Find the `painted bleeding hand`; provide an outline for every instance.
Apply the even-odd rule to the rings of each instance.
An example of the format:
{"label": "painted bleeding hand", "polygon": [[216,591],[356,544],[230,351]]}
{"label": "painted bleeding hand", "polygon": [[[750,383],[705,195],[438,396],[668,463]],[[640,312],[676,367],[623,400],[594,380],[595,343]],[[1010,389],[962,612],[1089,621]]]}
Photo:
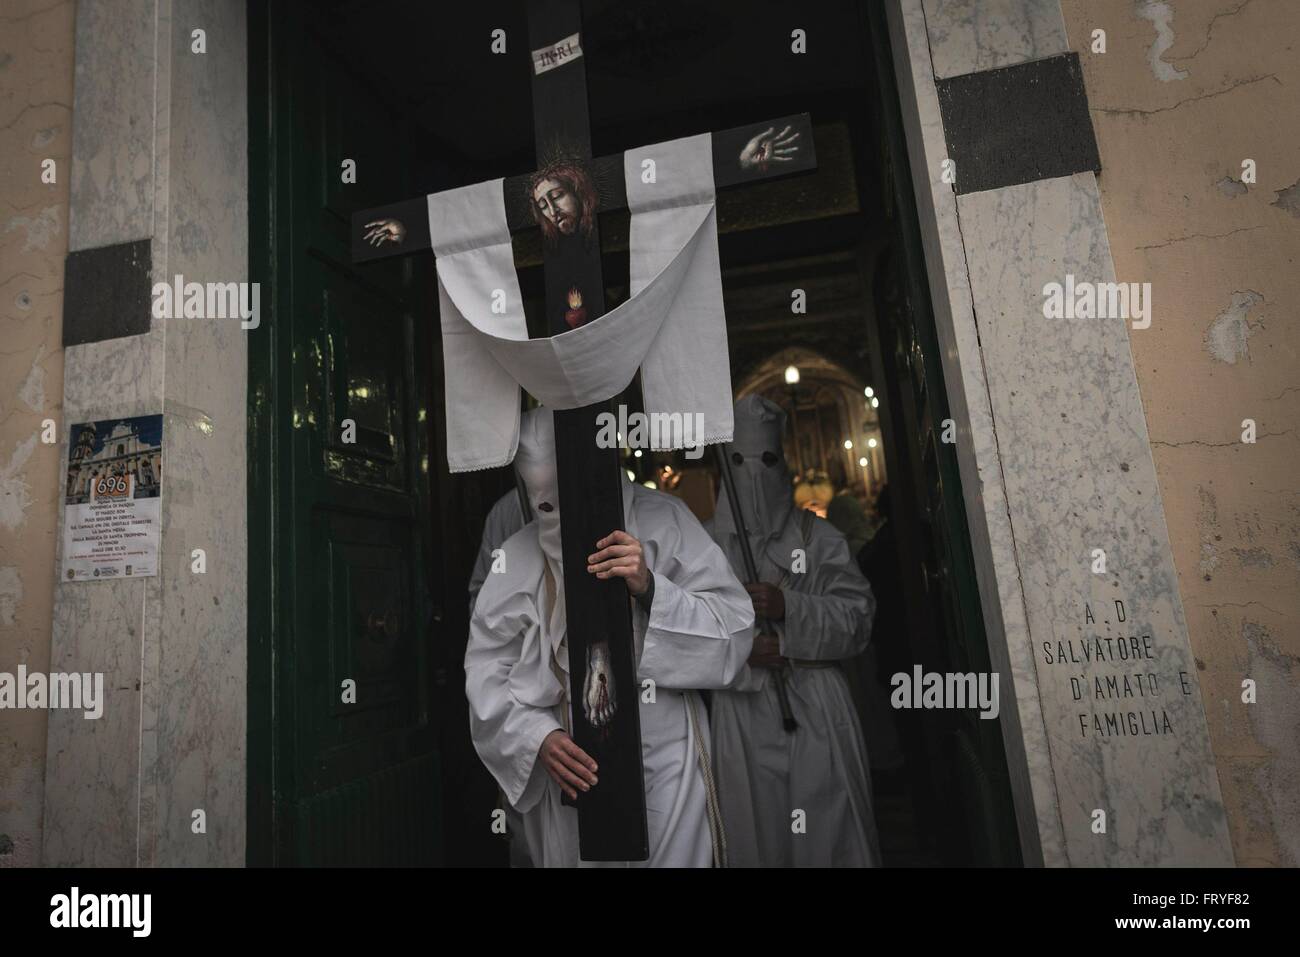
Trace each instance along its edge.
{"label": "painted bleeding hand", "polygon": [[799,149],[796,143],[800,136],[798,132],[790,136],[792,127],[786,126],[780,133],[776,133],[773,126],[751,138],[744,147],[739,157],[741,169],[748,170],[756,169],[765,170],[770,162],[780,163],[793,162]]}

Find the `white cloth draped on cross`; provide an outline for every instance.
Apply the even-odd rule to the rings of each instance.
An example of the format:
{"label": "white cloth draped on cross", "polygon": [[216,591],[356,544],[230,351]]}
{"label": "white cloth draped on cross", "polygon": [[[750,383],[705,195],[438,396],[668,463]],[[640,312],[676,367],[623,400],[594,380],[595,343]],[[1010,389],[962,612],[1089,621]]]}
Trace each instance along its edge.
{"label": "white cloth draped on cross", "polygon": [[[445,371],[448,464],[452,473],[490,468],[511,463],[518,444],[520,413],[519,386],[552,409],[571,409],[606,400],[625,389],[640,368],[645,412],[702,416],[704,444],[731,440],[733,424],[728,352],[719,263],[711,137],[705,134],[627,151],[623,156],[630,219],[630,299],[589,323],[550,338],[529,339],[504,206],[502,179],[428,195],[431,244],[436,255]],[[682,447],[682,432],[677,432],[673,447]]]}

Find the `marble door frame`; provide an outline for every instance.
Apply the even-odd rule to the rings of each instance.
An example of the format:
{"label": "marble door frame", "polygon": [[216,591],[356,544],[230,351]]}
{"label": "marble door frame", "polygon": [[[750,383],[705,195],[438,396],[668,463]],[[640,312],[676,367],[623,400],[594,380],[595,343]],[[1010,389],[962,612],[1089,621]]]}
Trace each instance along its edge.
{"label": "marble door frame", "polygon": [[[142,333],[124,335],[113,314],[119,289],[70,289],[65,300],[65,330],[92,328],[64,349],[63,436],[72,423],[158,413],[164,416],[160,552],[157,577],[56,583],[52,629],[51,669],[103,673],[106,699],[102,719],[90,721],[74,711],[51,711],[48,724],[42,862],[46,866],[243,866],[245,846],[247,629],[247,335],[238,319],[158,318],[151,308]],[[149,3],[78,0],[75,23],[75,68],[69,216],[69,253],[112,258],[121,246],[143,249],[150,268],[116,284],[137,284],[122,301],[148,301],[156,282],[248,282],[247,43],[243,0],[159,0]],[[96,303],[105,307],[71,314],[68,303]]]}
{"label": "marble door frame", "polygon": [[[1050,329],[1036,313],[1043,282],[1067,269],[1105,281],[1114,278],[1096,179],[1091,171],[959,196],[942,178],[947,146],[936,86],[942,79],[1024,63],[1070,51],[1058,0],[978,0],[922,0],[886,0],[886,14],[934,315],[952,415],[957,425],[956,449],[992,665],[1002,675],[1002,730],[1024,860],[1028,866],[1232,864],[1232,854],[1129,347],[1127,323]],[[1160,665],[1190,682],[1171,706],[1183,735],[1151,759],[1134,744],[1074,740],[1076,715],[1062,672],[1043,662],[1042,645],[1082,631],[1081,606],[1100,609],[1116,589],[1144,615],[1143,622],[1161,642]],[[1087,567],[1092,544],[1106,544],[1114,563],[1133,572],[1098,577]],[[1090,825],[1098,808],[1110,815],[1108,833],[1096,835]],[[1096,459],[1078,453],[1085,444]]]}

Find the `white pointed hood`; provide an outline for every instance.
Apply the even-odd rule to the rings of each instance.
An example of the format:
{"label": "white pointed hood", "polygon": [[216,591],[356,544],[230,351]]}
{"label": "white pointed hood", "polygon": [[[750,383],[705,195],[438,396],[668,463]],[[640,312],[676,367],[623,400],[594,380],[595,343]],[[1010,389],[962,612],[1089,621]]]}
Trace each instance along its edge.
{"label": "white pointed hood", "polygon": [[[775,403],[756,395],[749,395],[736,402],[734,439],[724,447],[734,481],[741,514],[756,556],[781,535],[793,511],[792,484],[781,443],[787,414]],[[724,483],[720,488],[715,515],[715,525],[720,530],[736,534],[729,497]]]}
{"label": "white pointed hood", "polygon": [[557,580],[562,581],[563,566],[562,561],[558,481],[555,451],[555,437],[552,410],[545,408],[537,408],[524,413],[521,420],[518,449],[514,464],[525,490],[534,518],[538,525],[539,542]]}

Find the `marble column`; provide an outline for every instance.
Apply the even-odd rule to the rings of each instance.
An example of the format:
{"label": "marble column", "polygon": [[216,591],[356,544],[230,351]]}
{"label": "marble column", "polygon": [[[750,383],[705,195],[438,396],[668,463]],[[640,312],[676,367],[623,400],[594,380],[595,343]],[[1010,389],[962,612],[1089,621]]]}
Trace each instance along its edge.
{"label": "marble column", "polygon": [[[52,711],[48,732],[43,859],[46,865],[132,866],[241,865],[244,861],[246,702],[246,485],[247,335],[236,320],[153,318],[149,333],[70,346],[65,351],[64,423],[160,413],[165,417],[160,574],[148,579],[59,583],[55,597],[51,670],[104,672],[106,710],[99,721],[86,721],[79,712]],[[77,8],[70,252],[144,239],[151,242],[153,281],[239,282],[248,280],[247,47],[244,5],[236,0],[161,0],[156,5],[83,0]],[[203,549],[207,570],[194,572],[193,550]],[[194,30],[204,31],[204,52],[195,52]]]}
{"label": "marble column", "polygon": [[[1210,865],[1233,863],[1226,824],[1128,340],[1128,325],[1120,319],[1051,320],[1043,317],[1044,284],[1067,280],[1106,282],[1115,279],[1094,174],[1088,172],[958,196],[941,177],[947,151],[934,80],[1006,66],[1067,52],[1066,35],[1057,0],[896,0],[889,5],[889,24],[934,309],[952,410],[958,425],[958,456],[993,664],[1009,676],[1017,707],[1003,710],[1003,727],[1026,862],[1058,866]],[[1105,552],[1105,574],[1097,572],[1096,548]]]}

